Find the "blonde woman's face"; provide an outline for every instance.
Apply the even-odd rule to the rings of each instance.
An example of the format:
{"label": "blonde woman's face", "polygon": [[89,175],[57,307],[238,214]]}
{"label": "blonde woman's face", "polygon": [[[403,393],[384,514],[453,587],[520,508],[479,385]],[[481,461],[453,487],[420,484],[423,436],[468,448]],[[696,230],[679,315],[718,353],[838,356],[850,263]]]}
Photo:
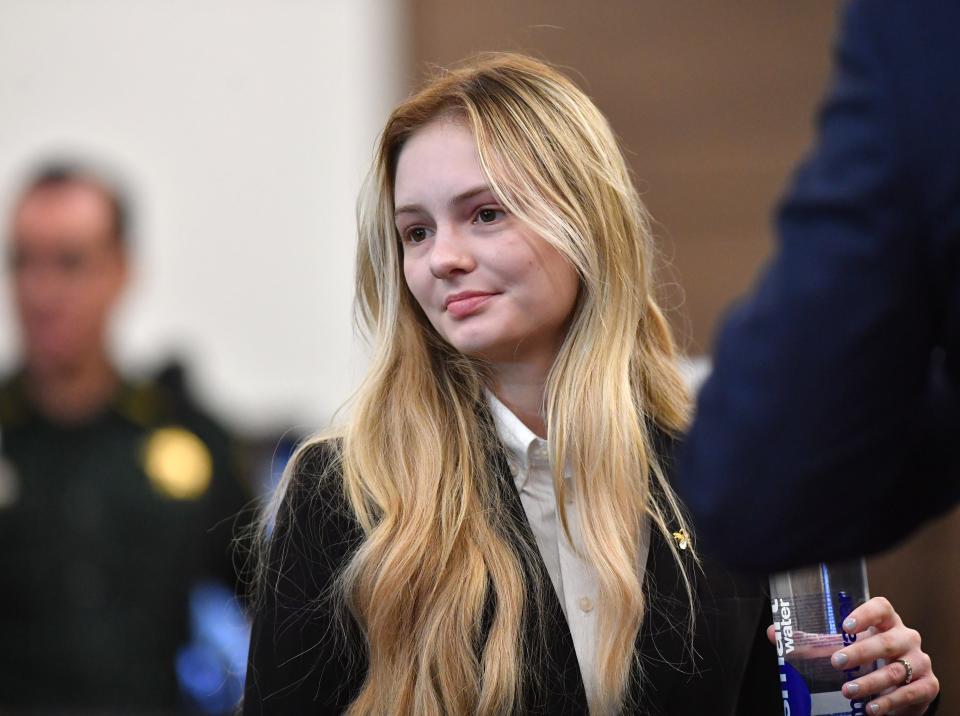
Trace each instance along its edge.
{"label": "blonde woman's face", "polygon": [[466,126],[451,119],[438,119],[422,127],[409,138],[399,156],[395,180],[395,223],[402,240],[404,274],[408,287],[437,332],[460,352],[496,363],[536,362],[543,365],[551,364],[564,338],[577,297],[579,281],[575,270],[558,251],[500,206],[481,167],[474,136]]}

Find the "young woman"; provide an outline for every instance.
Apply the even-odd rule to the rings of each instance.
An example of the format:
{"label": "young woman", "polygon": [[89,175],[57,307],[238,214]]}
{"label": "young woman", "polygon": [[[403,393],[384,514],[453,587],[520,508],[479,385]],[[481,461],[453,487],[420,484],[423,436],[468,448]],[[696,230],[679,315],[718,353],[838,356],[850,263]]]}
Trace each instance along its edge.
{"label": "young woman", "polygon": [[[776,714],[781,708],[775,658],[766,634],[771,612],[761,583],[734,578],[695,556],[692,534],[668,481],[673,442],[687,420],[688,403],[667,325],[653,298],[649,224],[608,123],[586,96],[558,72],[529,58],[498,54],[443,75],[393,111],[359,205],[357,308],[375,349],[370,370],[343,430],[304,447],[293,461],[268,517],[245,706],[246,713],[455,714]],[[919,701],[912,713],[922,713],[937,691],[929,660],[886,602],[875,599],[854,612],[858,633],[871,627],[884,632],[847,649],[847,670],[881,655],[910,661],[913,682],[896,690]],[[904,680],[900,663],[859,680],[862,694],[879,692]]]}

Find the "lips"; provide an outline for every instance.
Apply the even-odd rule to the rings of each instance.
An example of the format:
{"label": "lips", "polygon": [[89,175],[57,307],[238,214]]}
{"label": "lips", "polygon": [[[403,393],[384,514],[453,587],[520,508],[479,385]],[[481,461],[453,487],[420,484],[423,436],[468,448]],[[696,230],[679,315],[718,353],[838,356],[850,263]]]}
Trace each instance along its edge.
{"label": "lips", "polygon": [[472,314],[477,311],[491,298],[497,294],[490,292],[466,291],[448,296],[445,300],[445,308],[454,318],[463,318]]}

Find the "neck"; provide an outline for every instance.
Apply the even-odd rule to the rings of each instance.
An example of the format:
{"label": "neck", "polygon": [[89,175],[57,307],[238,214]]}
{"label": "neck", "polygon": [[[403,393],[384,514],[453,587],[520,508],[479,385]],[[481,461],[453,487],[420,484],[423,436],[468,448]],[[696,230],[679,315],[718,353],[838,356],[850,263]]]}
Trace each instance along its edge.
{"label": "neck", "polygon": [[117,389],[119,379],[106,355],[101,352],[88,359],[58,370],[40,371],[27,369],[26,376],[29,395],[39,412],[52,421],[60,423],[77,423],[92,417],[104,409]]}
{"label": "neck", "polygon": [[494,383],[493,392],[502,403],[507,407],[533,432],[541,438],[546,438],[547,427],[542,408],[546,381],[550,366],[526,363],[493,364]]}

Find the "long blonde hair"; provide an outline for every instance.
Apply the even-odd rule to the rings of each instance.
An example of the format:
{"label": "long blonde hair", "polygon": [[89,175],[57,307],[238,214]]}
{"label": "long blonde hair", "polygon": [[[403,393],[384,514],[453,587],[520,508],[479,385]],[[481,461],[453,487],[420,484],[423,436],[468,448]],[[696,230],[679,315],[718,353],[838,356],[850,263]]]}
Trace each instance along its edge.
{"label": "long blonde hair", "polygon": [[[519,706],[533,646],[523,642],[525,620],[536,618],[531,550],[509,518],[492,455],[498,448],[482,392],[490,382],[483,362],[459,354],[433,330],[404,283],[400,242],[394,225],[393,182],[397,158],[408,138],[431,120],[448,116],[471,129],[492,190],[504,207],[561,252],[578,271],[581,287],[569,330],[546,382],[544,406],[559,515],[567,530],[563,466],[572,471],[586,560],[595,566],[599,584],[599,692],[590,704],[594,714],[620,710],[638,672],[634,646],[646,609],[638,557],[645,519],[664,536],[687,579],[670,533],[686,524],[654,453],[651,428],[680,431],[687,420],[688,398],[678,371],[671,332],[653,297],[650,225],[610,126],[594,104],[566,77],[543,63],[515,54],[494,54],[442,74],[396,108],[388,120],[358,205],[357,315],[373,346],[372,362],[340,440],[343,490],[366,538],[340,576],[341,595],[366,636],[369,664],[364,686],[351,707],[350,714],[505,714]],[[484,629],[484,613],[492,602],[495,611]]]}

